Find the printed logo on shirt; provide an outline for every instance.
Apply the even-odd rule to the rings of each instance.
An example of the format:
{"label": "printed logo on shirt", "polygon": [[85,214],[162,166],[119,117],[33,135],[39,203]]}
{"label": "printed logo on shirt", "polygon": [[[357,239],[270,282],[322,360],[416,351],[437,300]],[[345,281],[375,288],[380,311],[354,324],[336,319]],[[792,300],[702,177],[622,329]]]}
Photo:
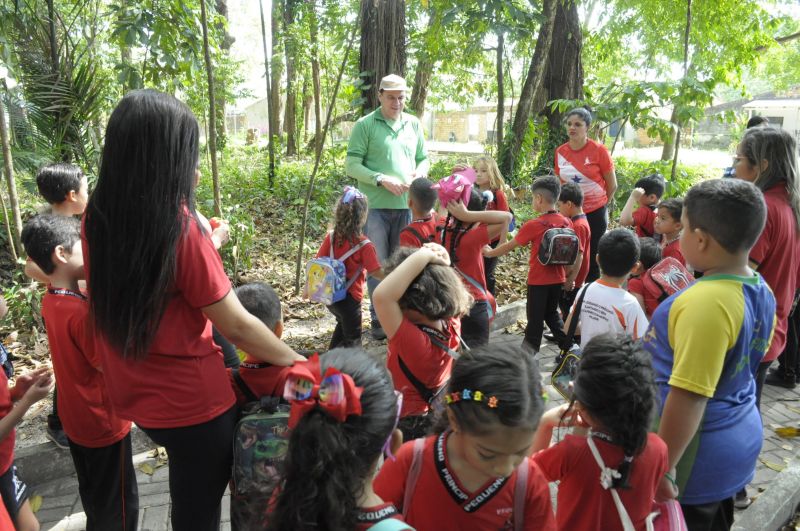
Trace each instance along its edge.
{"label": "printed logo on shirt", "polygon": [[380,509],[373,511],[363,511],[358,514],[357,519],[360,522],[364,522],[368,523],[377,522],[390,518],[398,514],[398,512],[394,505],[388,505]]}
{"label": "printed logo on shirt", "polygon": [[464,511],[470,513],[476,511],[495,496],[505,484],[508,478],[504,477],[498,478],[472,499],[458,485],[453,475],[447,467],[445,452],[445,437],[448,432],[444,432],[436,439],[434,452],[437,470],[442,481],[446,489],[454,500],[459,503]]}
{"label": "printed logo on shirt", "polygon": [[591,162],[588,156],[586,157],[585,158],[584,164],[587,165],[587,166],[591,164]]}

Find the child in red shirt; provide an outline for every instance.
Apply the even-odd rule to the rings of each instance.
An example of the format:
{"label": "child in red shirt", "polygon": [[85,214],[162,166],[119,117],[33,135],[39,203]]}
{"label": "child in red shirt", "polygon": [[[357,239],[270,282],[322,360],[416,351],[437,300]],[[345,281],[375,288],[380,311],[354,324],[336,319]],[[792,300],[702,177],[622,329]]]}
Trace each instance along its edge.
{"label": "child in red shirt", "polygon": [[[648,354],[630,337],[605,334],[591,339],[584,348],[574,382],[572,402],[552,409],[543,416],[535,437],[533,459],[541,468],[548,482],[559,481],[556,519],[559,530],[587,530],[608,531],[623,530],[620,513],[615,506],[610,489],[615,489],[636,530],[644,530],[646,517],[651,513],[656,492],[663,479],[673,477],[668,474],[667,446],[655,433],[648,433],[657,401],[652,368]],[[575,426],[572,434],[550,446],[553,428],[564,425]],[[596,448],[604,466],[613,471],[605,481],[591,445]],[[678,493],[671,491],[673,497]]]}
{"label": "child in red shirt", "polygon": [[442,227],[442,221],[433,210],[437,197],[437,191],[431,188],[433,183],[425,177],[414,179],[409,188],[408,206],[412,214],[412,222],[400,231],[399,240],[400,246],[413,247],[417,248],[426,243],[432,242],[439,243],[439,233]]}
{"label": "child in red shirt", "polygon": [[[486,211],[492,211],[511,212],[504,190],[505,182],[495,160],[491,156],[484,155],[477,158],[473,165],[476,172],[476,184],[482,192],[487,191],[492,192],[493,198],[486,204]],[[485,282],[488,291],[494,296],[496,292],[496,281],[494,273],[500,257],[484,257]],[[495,237],[489,245],[495,249],[500,242],[500,237]]]}
{"label": "child in red shirt", "polygon": [[[665,187],[664,178],[660,174],[656,173],[643,178],[636,182],[632,191],[620,215],[620,225],[625,226],[633,226],[638,237],[654,237],[654,223],[656,216],[656,206],[664,192]],[[638,208],[634,208],[638,203]]]}
{"label": "child in red shirt", "polygon": [[675,198],[671,198],[663,201],[658,204],[657,215],[654,225],[655,234],[661,234],[661,240],[662,258],[671,257],[676,259],[686,266],[686,262],[681,251],[679,242],[682,229],[681,216],[683,203],[681,199]]}
{"label": "child in red shirt", "polygon": [[583,200],[583,193],[581,187],[577,183],[569,182],[562,184],[557,206],[560,214],[570,219],[573,225],[573,229],[580,240],[580,249],[574,265],[567,269],[567,277],[562,290],[559,306],[564,321],[568,316],[578,291],[585,281],[589,270],[590,255],[589,251],[591,236],[591,229],[582,208]]}
{"label": "child in red shirt", "polygon": [[646,289],[644,283],[643,279],[651,267],[652,267],[662,259],[661,247],[655,239],[647,237],[639,237],[640,247],[640,256],[639,261],[628,279],[627,289],[638,301],[649,319],[659,304],[658,297]]}
{"label": "child in red shirt", "polygon": [[543,408],[541,381],[534,359],[518,348],[503,344],[475,349],[455,362],[445,398],[446,407],[434,434],[425,439],[407,443],[400,448],[396,460],[385,462],[375,481],[376,493],[402,510],[407,522],[419,530],[433,529],[445,531],[554,530],[554,521],[548,485],[537,465],[527,458]]}
{"label": "child in red shirt", "polygon": [[428,243],[419,249],[400,247],[385,265],[387,275],[373,293],[373,303],[388,338],[387,365],[391,373],[395,388],[403,394],[403,404],[399,426],[406,441],[423,436],[431,423],[430,406],[449,378],[453,359],[459,346],[460,317],[469,310],[472,299],[458,275],[450,265],[449,256],[441,245]]}
{"label": "child in red shirt", "polygon": [[[242,353],[243,360],[237,368],[227,368],[232,388],[236,397],[237,404],[241,406],[264,396],[281,397],[284,389],[286,373],[290,367],[273,365],[255,358],[246,353]],[[260,282],[254,282],[240,286],[235,289],[237,297],[245,309],[260,320],[280,339],[283,331],[281,303],[277,294],[270,285]],[[237,351],[236,347],[220,336],[215,337],[215,342],[219,343],[223,350],[227,348]],[[241,378],[242,383],[236,381],[235,373]],[[241,383],[245,385],[244,391]]]}
{"label": "child in red shirt", "polygon": [[79,289],[78,282],[84,275],[79,223],[75,218],[52,215],[39,215],[28,222],[22,233],[22,239],[27,253],[51,281],[42,301],[42,315],[47,324],[47,333],[55,375],[58,380],[58,408],[78,478],[80,496],[87,518],[87,530],[135,529],[138,521],[138,492],[132,460],[130,433],[131,422],[118,418],[111,408],[99,359],[95,348],[87,298]]}
{"label": "child in red shirt", "polygon": [[493,239],[506,234],[508,225],[512,218],[510,212],[498,211],[485,211],[490,192],[481,193],[473,187],[468,205],[458,202],[451,202],[447,205],[448,215],[445,224],[443,243],[449,254],[451,263],[462,278],[465,286],[470,292],[475,301],[468,315],[462,318],[463,337],[466,344],[471,347],[487,344],[489,340],[490,324],[496,310],[496,304],[493,296],[487,288],[482,251]]}
{"label": "child in red shirt", "polygon": [[[340,348],[328,352],[320,358],[316,355],[306,362],[297,363],[288,371],[285,397],[292,405],[288,426],[292,429],[284,465],[283,482],[267,516],[269,530],[309,531],[323,529],[366,531],[378,523],[390,519],[398,520],[395,526],[386,525],[386,529],[413,529],[401,524],[402,518],[390,500],[381,498],[373,489],[373,479],[383,460],[384,455],[392,456],[398,449],[402,441],[397,425],[401,397],[393,390],[390,375],[378,360],[360,348]],[[324,394],[319,386],[330,391]]]}
{"label": "child in red shirt", "polygon": [[484,256],[501,256],[520,246],[531,244],[530,265],[527,282],[528,286],[526,307],[527,319],[523,347],[537,355],[540,348],[543,330],[543,322],[547,323],[557,343],[562,344],[567,337],[563,330],[563,323],[558,313],[558,308],[562,287],[566,281],[566,267],[562,265],[543,265],[538,259],[539,249],[544,233],[551,228],[572,228],[572,222],[556,210],[556,203],[560,195],[561,187],[558,177],[546,176],[535,180],[532,186],[533,199],[532,206],[534,210],[541,213],[540,217],[527,221],[514,238],[493,250],[484,250]]}
{"label": "child in red shirt", "polygon": [[334,230],[326,235],[316,255],[317,257],[328,256],[335,258],[341,257],[358,245],[364,245],[344,260],[349,286],[345,298],[327,307],[335,317],[337,323],[329,345],[329,350],[341,346],[361,346],[362,324],[361,305],[367,274],[379,279],[384,277],[374,244],[363,235],[363,229],[366,223],[368,211],[367,197],[354,187],[347,186],[336,205]]}

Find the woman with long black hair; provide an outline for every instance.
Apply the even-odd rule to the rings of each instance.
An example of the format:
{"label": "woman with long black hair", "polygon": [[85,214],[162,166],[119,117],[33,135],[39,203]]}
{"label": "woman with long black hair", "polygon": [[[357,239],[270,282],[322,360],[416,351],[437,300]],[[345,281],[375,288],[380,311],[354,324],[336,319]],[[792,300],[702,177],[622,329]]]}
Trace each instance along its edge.
{"label": "woman with long black hair", "polygon": [[187,106],[172,96],[150,90],[131,92],[122,99],[109,118],[98,183],[90,199],[84,220],[84,249],[91,310],[96,330],[96,345],[100,355],[111,402],[119,416],[136,422],[156,443],[166,448],[170,462],[169,474],[173,529],[193,531],[219,529],[221,499],[230,475],[232,439],[236,414],[235,399],[224,367],[222,353],[212,339],[212,323],[229,340],[253,356],[277,365],[289,365],[302,358],[277,338],[264,324],[244,310],[234,293],[213,243],[198,221],[194,203],[195,174],[199,157],[199,130],[197,121]]}

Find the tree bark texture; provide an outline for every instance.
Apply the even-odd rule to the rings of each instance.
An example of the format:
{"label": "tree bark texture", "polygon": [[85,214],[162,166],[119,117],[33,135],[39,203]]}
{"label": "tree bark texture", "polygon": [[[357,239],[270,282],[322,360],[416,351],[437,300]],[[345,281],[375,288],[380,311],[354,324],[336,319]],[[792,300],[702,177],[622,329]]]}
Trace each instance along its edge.
{"label": "tree bark texture", "polygon": [[378,105],[377,97],[380,80],[388,74],[396,74],[405,78],[406,66],[406,49],[405,0],[361,0],[360,16],[361,22],[361,35],[359,68],[361,72],[370,72],[369,76],[364,79],[368,88],[361,92],[365,100],[363,107],[364,113],[372,112]]}
{"label": "tree bark texture", "polygon": [[496,143],[498,151],[501,149],[503,143],[504,125],[504,101],[505,97],[504,90],[504,72],[503,67],[504,45],[504,33],[498,32],[497,37],[496,63],[497,95],[496,130]]}
{"label": "tree bark texture", "polygon": [[214,211],[216,216],[222,216],[220,187],[217,163],[216,136],[216,130],[215,93],[213,67],[211,62],[208,38],[208,26],[206,4],[206,0],[201,0],[201,20],[203,35],[203,39],[204,59],[206,68],[208,88],[209,116],[208,138],[207,138],[211,161],[214,202]]}
{"label": "tree bark texture", "polygon": [[500,169],[502,174],[508,177],[514,173],[515,163],[522,147],[522,143],[527,131],[532,113],[534,100],[540,99],[539,94],[542,90],[544,77],[552,42],[557,0],[544,0],[542,14],[543,18],[533,56],[520,94],[516,112],[512,125],[512,133],[506,140],[504,147],[500,152]]}
{"label": "tree bark texture", "polygon": [[[215,74],[216,102],[216,129],[217,145],[221,150],[226,145],[227,141],[226,116],[226,100],[227,88],[225,85],[225,80],[217,73]],[[221,21],[216,25],[217,32],[223,37],[220,43],[220,48],[224,56],[229,56],[231,47],[235,40],[233,36],[228,33],[225,23]],[[228,11],[227,0],[216,0],[216,10],[220,17],[226,21],[228,20]]]}
{"label": "tree bark texture", "polygon": [[[12,157],[9,138],[8,130],[6,126],[4,105],[2,100],[4,95],[0,94],[0,143],[2,143],[2,151],[4,164],[3,168],[8,188],[9,201],[11,206],[14,223],[13,239],[9,239],[10,249],[15,262],[17,258],[17,250],[22,250],[21,239],[22,223],[18,197],[14,174]],[[6,219],[10,232],[11,221]]]}
{"label": "tree bark texture", "polygon": [[286,76],[286,104],[284,120],[284,129],[286,133],[286,156],[293,156],[297,154],[297,126],[296,122],[297,114],[296,75],[295,63],[297,44],[291,30],[295,17],[295,4],[296,0],[284,0],[284,41]]}
{"label": "tree bark texture", "polygon": [[281,58],[280,48],[283,14],[283,0],[273,0],[272,5],[271,28],[272,41],[271,46],[271,83],[272,127],[273,135],[277,136],[281,136],[283,131],[282,127],[281,114],[282,105],[280,88],[283,72],[283,61]]}
{"label": "tree bark texture", "polygon": [[262,35],[262,43],[264,59],[266,92],[267,96],[268,124],[268,153],[269,163],[268,178],[269,188],[273,190],[274,182],[275,167],[274,144],[274,134],[275,136],[274,122],[275,110],[273,105],[270,70],[270,63],[267,51],[267,45],[263,4],[263,0],[259,0],[259,4]]}
{"label": "tree bark texture", "polygon": [[321,148],[323,140],[322,135],[321,96],[320,70],[318,36],[318,20],[315,0],[309,0],[310,6],[310,28],[312,80],[314,104],[315,127],[313,143],[315,153]]}

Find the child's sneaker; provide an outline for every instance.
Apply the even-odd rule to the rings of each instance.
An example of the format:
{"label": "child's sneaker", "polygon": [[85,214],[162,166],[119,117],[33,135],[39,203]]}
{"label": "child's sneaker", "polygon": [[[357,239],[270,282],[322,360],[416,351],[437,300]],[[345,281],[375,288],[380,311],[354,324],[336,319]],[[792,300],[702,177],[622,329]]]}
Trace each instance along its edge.
{"label": "child's sneaker", "polygon": [[747,493],[746,487],[737,492],[734,498],[734,507],[737,509],[746,509],[752,502]]}
{"label": "child's sneaker", "polygon": [[52,428],[48,426],[46,432],[47,438],[51,440],[56,446],[62,449],[69,449],[69,442],[67,437],[63,429],[57,428]]}

